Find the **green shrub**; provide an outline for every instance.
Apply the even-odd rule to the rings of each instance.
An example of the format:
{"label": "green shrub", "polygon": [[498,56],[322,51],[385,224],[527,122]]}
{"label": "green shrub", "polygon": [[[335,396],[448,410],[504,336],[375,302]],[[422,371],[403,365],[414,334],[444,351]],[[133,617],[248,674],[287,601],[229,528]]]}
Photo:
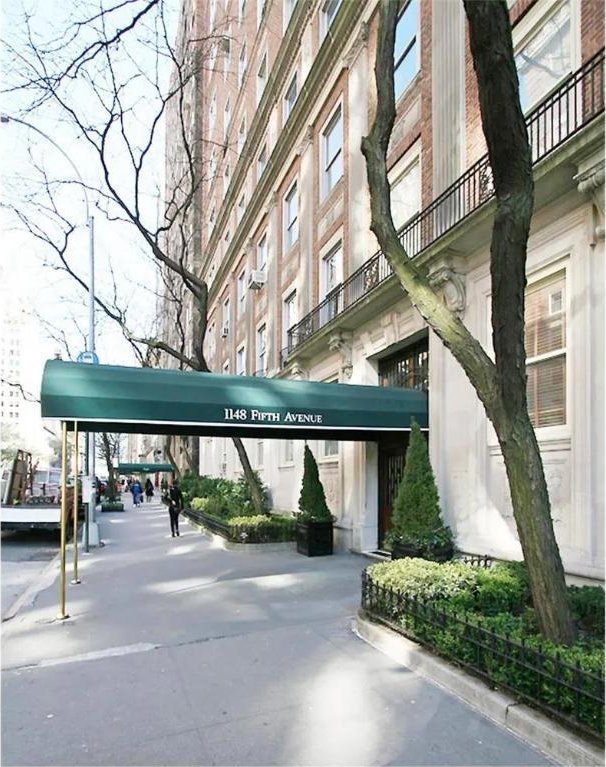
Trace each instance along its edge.
{"label": "green shrub", "polygon": [[234,540],[242,542],[255,543],[276,542],[293,541],[296,537],[296,518],[277,515],[254,515],[256,516],[233,517],[229,519],[230,531],[230,537]]}
{"label": "green shrub", "polygon": [[452,562],[441,564],[418,558],[405,558],[370,566],[367,571],[373,581],[377,584],[425,601],[464,595],[469,595],[470,603],[473,588],[477,582],[477,568],[473,568],[459,562]]}
{"label": "green shrub", "polygon": [[391,528],[386,537],[386,545],[390,548],[399,543],[413,545],[421,550],[423,554],[429,553],[434,547],[452,543],[452,535],[450,529],[444,525],[440,517],[439,495],[429,457],[427,443],[417,422],[413,420],[411,429],[410,440],[406,453],[403,475],[394,501]]}
{"label": "green shrub", "polygon": [[[582,637],[571,647],[554,645],[540,635],[530,600],[527,571],[523,563],[499,563],[488,569],[472,567],[460,562],[439,564],[419,559],[403,559],[371,566],[366,572],[373,582],[417,599],[406,609],[387,594],[373,594],[372,609],[398,623],[407,635],[435,649],[447,657],[478,669],[497,685],[506,686],[578,719],[597,733],[603,731],[603,705],[592,698],[595,693],[596,681],[578,675],[576,669],[600,677],[604,675],[603,625],[604,592],[597,587],[568,587],[571,604],[580,625],[596,627],[593,637]],[[566,682],[572,686],[579,684],[588,696],[580,696],[578,702]],[[541,652],[544,656],[533,669],[533,651]],[[561,678],[563,685],[550,680],[549,674]]]}
{"label": "green shrub", "polygon": [[584,586],[582,587],[570,586],[568,590],[570,605],[575,621],[581,630],[592,634],[604,639],[605,597],[604,591],[600,586],[594,587]]}
{"label": "green shrub", "polygon": [[304,471],[300,496],[299,501],[299,510],[298,519],[302,522],[325,522],[332,521],[333,518],[327,505],[323,486],[320,480],[318,468],[315,458],[307,445],[305,445],[304,458]]}
{"label": "green shrub", "polygon": [[[251,490],[244,476],[235,481],[229,479],[195,475],[188,471],[184,476],[181,485],[185,504],[190,506],[194,498],[208,498],[212,497],[222,499],[224,507],[235,513],[245,515],[256,514],[253,503]],[[255,480],[261,492],[263,499],[263,513],[269,513],[269,495],[267,487],[263,484],[258,474],[255,471]]]}

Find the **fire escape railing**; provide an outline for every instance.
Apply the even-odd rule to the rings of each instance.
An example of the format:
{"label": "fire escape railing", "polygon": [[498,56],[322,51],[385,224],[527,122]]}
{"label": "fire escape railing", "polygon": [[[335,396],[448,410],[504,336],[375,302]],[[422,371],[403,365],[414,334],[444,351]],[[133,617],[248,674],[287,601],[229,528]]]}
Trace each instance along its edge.
{"label": "fire escape railing", "polygon": [[[537,163],[604,111],[604,48],[571,76],[526,118],[533,163]],[[413,258],[417,256],[494,196],[492,172],[487,154],[473,165],[455,182],[427,207],[421,211],[400,230],[399,237],[409,257]],[[388,279],[394,273],[384,253],[379,251],[333,290],[299,322],[287,330],[288,344],[281,352],[281,364],[286,364],[290,353]]]}

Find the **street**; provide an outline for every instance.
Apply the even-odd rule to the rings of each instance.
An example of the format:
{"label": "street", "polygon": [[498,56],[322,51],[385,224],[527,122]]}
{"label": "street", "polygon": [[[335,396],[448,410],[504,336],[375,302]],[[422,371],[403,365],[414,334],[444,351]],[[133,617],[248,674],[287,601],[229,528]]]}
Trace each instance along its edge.
{"label": "street", "polygon": [[1,602],[2,620],[4,620],[17,599],[23,595],[31,584],[42,574],[59,550],[59,533],[55,531],[33,530],[29,531],[1,531]]}

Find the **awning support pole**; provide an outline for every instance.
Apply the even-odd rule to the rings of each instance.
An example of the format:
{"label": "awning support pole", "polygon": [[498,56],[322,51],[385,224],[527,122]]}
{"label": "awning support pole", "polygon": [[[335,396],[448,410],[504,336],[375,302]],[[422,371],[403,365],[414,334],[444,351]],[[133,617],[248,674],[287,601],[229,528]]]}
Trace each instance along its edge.
{"label": "awning support pole", "polygon": [[78,478],[79,470],[78,463],[79,437],[77,420],[74,423],[74,466],[73,470],[75,479],[74,485],[73,508],[73,576],[71,584],[75,585],[81,583],[78,572],[78,539],[77,535],[78,525],[78,513],[79,509],[78,496]]}
{"label": "awning support pole", "polygon": [[62,424],[62,460],[61,493],[61,517],[60,558],[60,605],[58,619],[63,620],[69,617],[66,613],[66,554],[66,535],[67,513],[67,425],[65,421]]}

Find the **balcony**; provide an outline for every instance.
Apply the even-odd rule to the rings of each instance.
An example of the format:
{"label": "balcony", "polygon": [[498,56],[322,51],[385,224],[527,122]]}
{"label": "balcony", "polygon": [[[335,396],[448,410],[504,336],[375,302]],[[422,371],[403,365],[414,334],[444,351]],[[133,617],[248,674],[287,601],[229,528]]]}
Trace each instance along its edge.
{"label": "balcony", "polygon": [[[572,75],[527,117],[527,125],[533,164],[540,162],[604,111],[604,51],[603,49]],[[469,216],[494,198],[492,172],[487,154],[472,166],[452,185],[401,229],[399,237],[409,257],[416,258]],[[287,331],[288,345],[281,355],[283,366],[288,364],[290,355],[324,328],[336,323],[339,317],[386,283],[393,274],[390,264],[384,254],[379,251],[335,289],[299,322]]]}

